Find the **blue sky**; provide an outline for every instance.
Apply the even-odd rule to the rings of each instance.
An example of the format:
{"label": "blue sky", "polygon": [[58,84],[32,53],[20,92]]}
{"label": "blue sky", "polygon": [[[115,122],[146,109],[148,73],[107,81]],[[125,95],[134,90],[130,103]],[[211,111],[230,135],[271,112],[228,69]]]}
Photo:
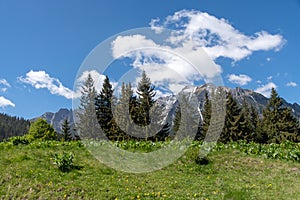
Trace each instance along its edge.
{"label": "blue sky", "polygon": [[[276,87],[280,95],[290,102],[300,103],[299,89],[300,61],[299,57],[300,47],[300,27],[298,21],[300,17],[300,1],[295,0],[261,1],[256,0],[246,1],[218,1],[214,0],[166,1],[159,0],[143,1],[138,0],[108,1],[30,1],[0,0],[0,111],[8,114],[30,118],[38,116],[47,111],[54,112],[61,108],[71,108],[77,91],[73,87],[79,69],[84,60],[97,45],[111,36],[127,30],[143,27],[162,28],[170,28],[175,29],[178,39],[183,37],[182,43],[187,42],[186,38],[190,38],[205,49],[218,67],[217,71],[223,79],[225,85],[231,87],[239,86],[255,90],[267,96],[271,87]],[[136,54],[122,57],[137,61]],[[149,42],[136,37],[130,42]],[[114,72],[112,69],[109,75],[113,76]]]}

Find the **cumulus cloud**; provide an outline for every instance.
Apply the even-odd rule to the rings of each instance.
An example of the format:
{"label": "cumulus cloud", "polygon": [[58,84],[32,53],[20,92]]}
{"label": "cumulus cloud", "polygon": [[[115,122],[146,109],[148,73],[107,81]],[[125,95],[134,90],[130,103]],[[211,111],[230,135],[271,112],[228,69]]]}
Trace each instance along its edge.
{"label": "cumulus cloud", "polygon": [[282,36],[278,34],[273,35],[263,30],[252,35],[246,35],[242,33],[237,29],[231,25],[229,21],[223,18],[218,18],[207,13],[194,10],[181,10],[172,15],[168,16],[162,23],[157,19],[150,24],[152,29],[177,27],[177,29],[169,40],[174,44],[184,43],[188,40],[193,40],[196,46],[204,48],[213,59],[220,57],[226,57],[236,61],[238,61],[252,54],[253,51],[265,50],[273,50],[278,51],[286,42]]}
{"label": "cumulus cloud", "polygon": [[229,74],[231,75],[228,75],[228,80],[233,83],[237,84],[241,86],[247,85],[248,83],[252,81],[252,78],[246,75],[242,74],[237,75],[233,74]]}
{"label": "cumulus cloud", "polygon": [[[128,58],[132,58],[132,67],[137,69],[144,70],[153,82],[157,84],[169,82],[172,85],[180,83],[185,83],[180,87],[166,87],[171,91],[177,93],[179,88],[182,88],[184,84],[192,84],[192,80],[201,80],[203,79],[208,80],[220,74],[222,70],[220,66],[214,63],[206,53],[201,49],[193,49],[192,41],[186,43],[182,46],[176,48],[155,43],[155,42],[141,35],[133,35],[129,36],[118,36],[112,43],[112,54],[115,59]],[[174,91],[171,89],[177,89]]]}
{"label": "cumulus cloud", "polygon": [[22,82],[30,85],[37,89],[40,89],[44,88],[49,90],[51,94],[54,94],[65,97],[65,98],[70,99],[78,97],[79,94],[66,87],[56,78],[51,77],[51,76],[44,71],[34,71],[32,70],[27,73],[25,77],[19,77],[18,79]]}
{"label": "cumulus cloud", "polygon": [[[271,50],[278,51],[286,42],[284,38],[278,34],[271,34],[263,30],[249,35],[243,33],[230,24],[228,20],[216,17],[207,13],[194,10],[181,10],[163,19],[156,18],[151,20],[149,24],[152,30],[158,35],[164,35],[164,28],[173,30],[169,34],[162,42],[142,34],[135,34],[118,36],[111,44],[112,55],[114,59],[132,58],[132,67],[141,70],[145,70],[151,79],[160,79],[160,83],[170,82],[167,89],[176,88],[182,88],[182,83],[187,84],[191,84],[195,81],[203,80],[209,82],[222,73],[222,68],[214,62],[217,58],[223,57],[232,59],[233,63],[248,57],[255,51],[266,51]],[[234,82],[241,85],[244,85],[251,81],[249,77],[243,76],[231,77]],[[180,76],[170,77],[176,73]]]}
{"label": "cumulus cloud", "polygon": [[297,85],[298,84],[294,82],[290,82],[286,84],[286,86],[291,87],[296,87]]}
{"label": "cumulus cloud", "polygon": [[2,96],[0,96],[0,107],[4,108],[5,107],[10,106],[15,107],[15,104],[11,101]]}
{"label": "cumulus cloud", "polygon": [[272,88],[276,89],[277,87],[277,85],[275,83],[271,82],[265,85],[263,85],[255,90],[255,92],[259,93],[265,96],[266,97],[270,97],[271,92]]}

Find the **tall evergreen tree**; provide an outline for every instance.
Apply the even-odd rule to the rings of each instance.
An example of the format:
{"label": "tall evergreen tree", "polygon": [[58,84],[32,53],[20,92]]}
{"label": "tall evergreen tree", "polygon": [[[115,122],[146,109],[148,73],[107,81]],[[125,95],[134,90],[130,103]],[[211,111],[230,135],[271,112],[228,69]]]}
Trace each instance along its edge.
{"label": "tall evergreen tree", "polygon": [[94,85],[94,81],[89,73],[88,76],[82,86],[80,102],[80,105],[78,110],[76,113],[77,118],[78,118],[76,126],[77,126],[77,130],[79,131],[79,135],[80,137],[89,138],[94,138],[99,137],[98,121],[97,120],[95,110],[95,99],[97,95],[96,89],[95,89]]}
{"label": "tall evergreen tree", "polygon": [[298,131],[297,131],[299,124],[299,122],[294,118],[290,109],[283,107],[283,102],[274,88],[272,88],[271,95],[267,106],[263,112],[263,135],[266,139],[267,140],[263,142],[272,143],[279,143],[283,141],[288,139],[291,140],[297,140],[298,136]]}
{"label": "tall evergreen tree", "polygon": [[236,101],[233,97],[231,93],[227,93],[226,111],[226,115],[225,122],[222,133],[220,139],[223,142],[236,141],[242,139],[243,132],[244,130],[245,118],[241,111],[241,109],[238,105]]}
{"label": "tall evergreen tree", "polygon": [[151,123],[150,118],[150,110],[152,106],[153,106],[155,102],[154,97],[156,94],[154,91],[155,88],[154,87],[151,82],[150,78],[147,76],[145,71],[142,72],[142,77],[138,84],[137,90],[138,98],[137,97],[138,108],[137,113],[136,113],[138,117],[137,120],[138,125],[145,126]]}
{"label": "tall evergreen tree", "polygon": [[253,141],[254,133],[255,129],[254,131],[253,125],[251,119],[251,112],[249,107],[248,104],[245,99],[244,99],[242,107],[242,111],[241,115],[243,115],[243,117],[241,117],[245,120],[243,122],[239,122],[241,123],[240,126],[242,130],[242,134],[240,139],[244,140],[248,142]]}
{"label": "tall evergreen tree", "polygon": [[116,125],[113,120],[112,106],[114,102],[113,101],[113,91],[112,86],[108,77],[107,75],[106,77],[99,95],[94,99],[96,99],[95,103],[96,111],[97,118],[101,128],[108,138],[112,140],[115,140],[117,136],[116,134],[117,130],[116,129]]}
{"label": "tall evergreen tree", "polygon": [[70,129],[71,130],[69,123],[70,122],[66,119],[65,119],[62,124],[62,131],[63,137],[63,141],[69,141],[73,138],[72,137]]}
{"label": "tall evergreen tree", "polygon": [[131,127],[133,122],[131,118],[131,115],[133,111],[133,102],[135,98],[133,95],[133,91],[132,88],[131,83],[126,84],[122,82],[121,94],[118,101],[117,105],[115,106],[114,113],[114,118],[116,119],[119,130],[118,136],[118,140],[122,140],[131,138],[130,137]]}

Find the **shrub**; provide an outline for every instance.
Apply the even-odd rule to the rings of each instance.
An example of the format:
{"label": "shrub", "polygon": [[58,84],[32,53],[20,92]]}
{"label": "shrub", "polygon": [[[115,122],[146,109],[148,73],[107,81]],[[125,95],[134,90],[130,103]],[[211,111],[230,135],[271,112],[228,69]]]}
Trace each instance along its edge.
{"label": "shrub", "polygon": [[57,165],[59,169],[63,172],[67,172],[73,169],[74,165],[73,161],[74,155],[72,153],[68,153],[64,152],[61,154],[56,154],[52,155],[52,159],[54,163],[55,164]]}
{"label": "shrub", "polygon": [[8,141],[12,142],[13,145],[26,144],[24,145],[29,144],[29,140],[25,137],[27,136],[17,136],[10,138],[10,140]]}

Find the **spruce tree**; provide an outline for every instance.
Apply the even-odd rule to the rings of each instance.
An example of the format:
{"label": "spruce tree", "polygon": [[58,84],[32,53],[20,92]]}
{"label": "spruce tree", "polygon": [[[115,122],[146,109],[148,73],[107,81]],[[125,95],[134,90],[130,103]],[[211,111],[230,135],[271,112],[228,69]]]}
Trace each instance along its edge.
{"label": "spruce tree", "polygon": [[66,119],[65,119],[62,124],[63,142],[64,141],[69,141],[72,139],[71,130],[70,132],[71,129],[69,125],[69,121]]}
{"label": "spruce tree", "polygon": [[263,142],[272,143],[279,143],[286,140],[289,140],[296,141],[299,135],[297,130],[299,125],[299,123],[296,118],[292,115],[292,111],[290,109],[283,107],[283,102],[274,88],[272,88],[271,95],[268,104],[263,112],[263,135],[266,139],[267,140]]}
{"label": "spruce tree", "polygon": [[97,118],[102,130],[106,135],[109,139],[114,140],[117,138],[117,134],[116,125],[113,120],[113,114],[112,110],[113,100],[113,91],[112,86],[108,77],[107,75],[103,83],[102,90],[101,90],[99,95],[95,98],[95,105]]}
{"label": "spruce tree", "polygon": [[153,87],[150,78],[147,76],[145,71],[143,71],[141,80],[138,83],[137,92],[138,96],[137,101],[138,105],[137,116],[138,116],[137,121],[138,125],[145,126],[151,123],[150,118],[150,110],[152,106],[153,106],[155,102],[154,98],[156,94],[154,91],[154,85]]}
{"label": "spruce tree", "polygon": [[95,99],[97,95],[96,89],[95,89],[94,85],[94,81],[89,73],[88,76],[82,86],[80,102],[80,105],[76,113],[77,118],[78,118],[76,126],[80,137],[89,138],[94,138],[99,137],[98,123],[97,120],[95,110]]}
{"label": "spruce tree", "polygon": [[225,122],[222,133],[220,139],[223,142],[236,141],[242,139],[243,133],[245,130],[245,122],[246,124],[245,116],[242,114],[241,109],[238,105],[236,101],[233,97],[231,93],[227,93],[226,110],[226,115]]}
{"label": "spruce tree", "polygon": [[122,83],[121,93],[117,104],[115,107],[114,112],[114,117],[116,120],[119,129],[118,140],[120,140],[129,139],[130,137],[131,128],[133,121],[131,118],[131,116],[133,108],[133,100],[134,98],[131,83],[126,84]]}

